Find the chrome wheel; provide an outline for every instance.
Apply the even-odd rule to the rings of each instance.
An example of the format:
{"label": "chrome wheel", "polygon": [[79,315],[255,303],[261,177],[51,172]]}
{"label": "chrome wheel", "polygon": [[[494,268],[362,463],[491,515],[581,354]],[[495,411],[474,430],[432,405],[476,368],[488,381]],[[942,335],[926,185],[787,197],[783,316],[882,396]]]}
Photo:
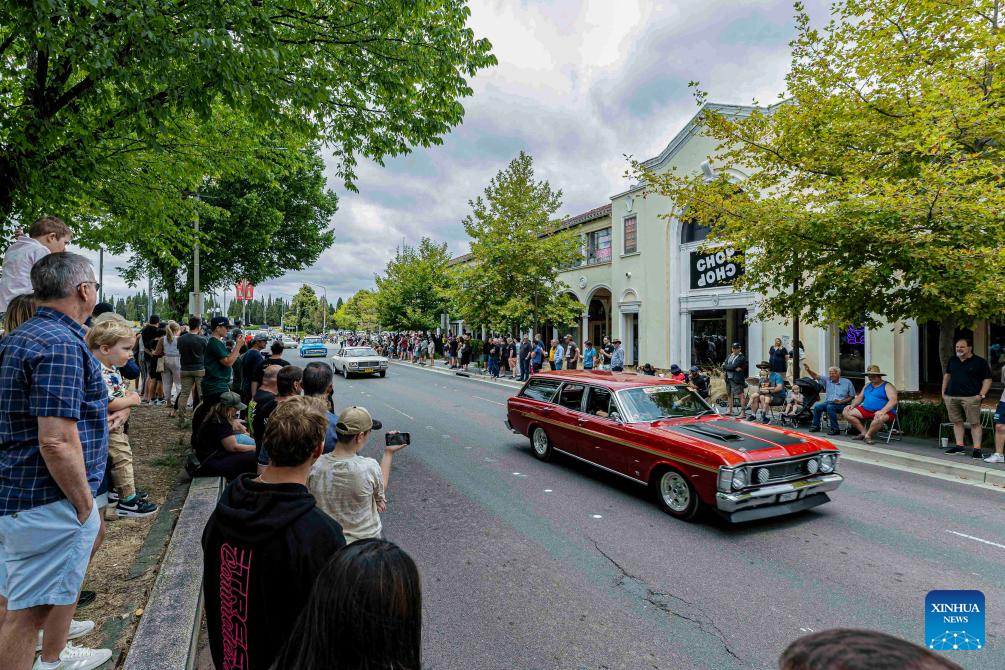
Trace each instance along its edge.
{"label": "chrome wheel", "polygon": [[683,513],[687,510],[691,503],[691,492],[689,483],[684,478],[681,474],[674,471],[668,471],[661,476],[659,487],[662,500],[668,509],[677,513]]}
{"label": "chrome wheel", "polygon": [[552,453],[552,448],[548,437],[545,431],[542,427],[538,426],[533,431],[531,435],[531,445],[533,455],[540,460],[545,461],[550,460]]}

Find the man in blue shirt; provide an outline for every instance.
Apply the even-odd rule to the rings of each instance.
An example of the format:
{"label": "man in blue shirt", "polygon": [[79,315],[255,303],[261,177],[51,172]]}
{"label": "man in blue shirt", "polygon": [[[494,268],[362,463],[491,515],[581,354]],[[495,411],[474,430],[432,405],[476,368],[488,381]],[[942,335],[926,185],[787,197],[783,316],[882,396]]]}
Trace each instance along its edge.
{"label": "man in blue shirt", "polygon": [[614,350],[611,359],[611,371],[615,372],[619,372],[623,371],[625,362],[625,353],[620,339],[613,339]]}
{"label": "man in blue shirt", "polygon": [[808,364],[804,366],[807,373],[823,385],[826,393],[824,400],[816,402],[812,408],[812,425],[809,432],[819,432],[821,428],[821,416],[825,410],[828,416],[829,426],[828,435],[834,436],[839,434],[837,418],[851,402],[857,394],[850,380],[841,377],[839,368],[831,366],[828,370],[828,378],[823,378],[812,370]]}
{"label": "man in blue shirt", "polygon": [[[0,604],[7,608],[0,631],[0,648],[9,667],[30,668],[40,630],[45,626],[41,663],[58,663],[67,640],[71,617],[99,531],[100,521],[95,496],[105,472],[108,434],[107,391],[99,364],[86,346],[83,325],[95,306],[99,287],[87,258],[67,252],[46,255],[31,268],[32,285],[38,306],[37,315],[0,340]],[[112,654],[107,650],[88,650],[107,660]]]}
{"label": "man in blue shirt", "polygon": [[540,372],[541,368],[543,364],[544,350],[539,338],[535,340],[534,347],[531,354],[532,358],[532,369],[534,373]]}

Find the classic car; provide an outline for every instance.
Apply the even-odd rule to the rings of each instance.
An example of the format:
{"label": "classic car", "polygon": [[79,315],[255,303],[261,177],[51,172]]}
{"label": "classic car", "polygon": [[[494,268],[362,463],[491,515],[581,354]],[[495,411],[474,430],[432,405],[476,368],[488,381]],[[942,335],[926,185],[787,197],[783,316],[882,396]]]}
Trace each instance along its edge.
{"label": "classic car", "polygon": [[295,348],[298,347],[298,341],[291,336],[283,335],[280,340],[282,343],[285,349]]}
{"label": "classic car", "polygon": [[388,365],[388,359],[378,354],[373,348],[365,346],[343,346],[338,349],[332,358],[332,366],[335,371],[341,374],[347,379],[356,374],[371,375],[375,373],[381,377],[385,377]]}
{"label": "classic car", "polygon": [[327,348],[322,337],[316,336],[304,337],[300,343],[298,352],[299,356],[303,358],[315,356],[327,357],[328,353]]}
{"label": "classic car", "polygon": [[798,512],[830,501],[827,492],[835,490],[844,479],[838,472],[839,451],[833,444],[819,437],[722,416],[691,388],[678,382],[630,374],[595,371],[562,371],[534,375],[507,404],[507,428],[530,439],[531,453],[540,460],[548,460],[557,451],[649,487],[663,510],[674,517],[690,521],[705,506],[733,523]]}

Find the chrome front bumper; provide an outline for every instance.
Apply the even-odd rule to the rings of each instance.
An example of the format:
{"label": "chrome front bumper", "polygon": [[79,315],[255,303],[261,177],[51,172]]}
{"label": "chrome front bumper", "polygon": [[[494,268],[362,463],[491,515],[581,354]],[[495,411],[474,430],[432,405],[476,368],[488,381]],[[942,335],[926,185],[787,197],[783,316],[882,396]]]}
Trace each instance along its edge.
{"label": "chrome front bumper", "polygon": [[[839,473],[829,473],[793,482],[767,486],[753,490],[730,493],[716,492],[716,508],[719,514],[732,521],[744,521],[781,515],[796,512],[828,502],[829,498],[825,493],[837,489],[844,479]],[[780,499],[784,494],[797,493],[793,499],[783,502]]]}

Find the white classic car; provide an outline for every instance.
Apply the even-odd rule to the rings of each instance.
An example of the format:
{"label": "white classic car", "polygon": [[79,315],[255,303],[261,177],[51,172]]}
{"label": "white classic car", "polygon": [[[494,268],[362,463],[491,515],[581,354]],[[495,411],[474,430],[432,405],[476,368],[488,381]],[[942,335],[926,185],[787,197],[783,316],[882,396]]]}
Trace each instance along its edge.
{"label": "white classic car", "polygon": [[338,349],[332,358],[333,369],[348,379],[355,374],[371,375],[375,373],[381,377],[385,377],[388,365],[388,359],[378,354],[373,348],[365,346],[343,346]]}

